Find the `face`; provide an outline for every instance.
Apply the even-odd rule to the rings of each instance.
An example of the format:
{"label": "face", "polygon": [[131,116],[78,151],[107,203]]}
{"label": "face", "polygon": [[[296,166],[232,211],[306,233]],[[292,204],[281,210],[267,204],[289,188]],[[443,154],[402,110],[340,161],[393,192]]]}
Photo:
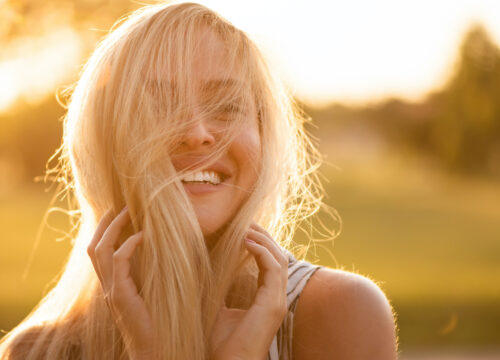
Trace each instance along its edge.
{"label": "face", "polygon": [[[182,180],[185,189],[192,203],[202,230],[207,239],[223,228],[233,217],[252,191],[258,177],[260,168],[261,142],[258,121],[253,99],[244,113],[244,121],[223,156],[215,163],[206,167],[202,171]],[[204,97],[200,94],[194,99],[194,109],[191,115],[196,119],[194,123],[178,142],[178,146],[172,155],[172,162],[177,171],[190,168],[195,164],[203,163],[213,155],[214,147],[221,138],[225,126],[220,119],[208,118],[200,112],[204,104],[199,100]],[[224,47],[222,42],[214,37],[210,31],[205,31],[202,36],[213,41],[201,41],[201,47],[192,69],[194,77],[198,83],[197,89],[206,83],[228,78],[235,81],[246,81],[234,74],[228,73],[227,67],[223,66]]]}

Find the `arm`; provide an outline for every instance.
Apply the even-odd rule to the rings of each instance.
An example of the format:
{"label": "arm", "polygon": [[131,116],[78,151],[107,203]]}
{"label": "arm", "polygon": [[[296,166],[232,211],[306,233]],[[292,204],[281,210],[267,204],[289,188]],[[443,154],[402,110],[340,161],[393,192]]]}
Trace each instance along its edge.
{"label": "arm", "polygon": [[293,333],[293,358],[297,360],[310,359],[323,360],[335,358],[342,360],[360,360],[364,359],[381,360],[397,360],[397,342],[395,322],[391,306],[381,289],[372,281],[362,276],[344,271],[327,269],[320,269],[313,276],[301,294],[296,312]]}

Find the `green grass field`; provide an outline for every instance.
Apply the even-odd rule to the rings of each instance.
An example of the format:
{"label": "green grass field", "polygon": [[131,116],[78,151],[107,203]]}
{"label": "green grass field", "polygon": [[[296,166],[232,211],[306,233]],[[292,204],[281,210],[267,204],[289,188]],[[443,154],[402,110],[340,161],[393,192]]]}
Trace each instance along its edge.
{"label": "green grass field", "polygon": [[[500,346],[500,184],[481,180],[468,180],[445,177],[427,179],[408,172],[391,174],[388,170],[381,176],[370,173],[357,173],[346,170],[327,174],[328,203],[337,209],[343,220],[343,231],[334,243],[325,243],[310,249],[308,260],[332,267],[339,267],[365,275],[377,281],[390,299],[398,316],[400,342],[402,348],[456,345]],[[44,230],[27,277],[23,279],[38,227],[51,197],[38,186],[3,194],[0,200],[0,227],[3,235],[0,244],[0,272],[1,276],[0,309],[0,329],[8,330],[21,320],[39,300],[61,267],[70,247],[68,240],[55,242],[61,235],[49,229]],[[66,216],[56,214],[49,217],[49,225],[61,228],[68,228]],[[336,260],[328,254],[331,250]]]}
{"label": "green grass field", "polygon": [[[371,171],[350,176],[337,172],[331,175],[331,181],[327,188],[329,196],[328,202],[337,209],[343,220],[343,229],[332,250],[337,264],[347,270],[356,271],[377,281],[390,299],[398,316],[401,344],[403,348],[422,346],[500,346],[500,183],[480,180],[454,178],[437,174],[426,174],[419,171],[385,171],[381,174]],[[327,252],[318,248],[320,262],[334,266]]]}

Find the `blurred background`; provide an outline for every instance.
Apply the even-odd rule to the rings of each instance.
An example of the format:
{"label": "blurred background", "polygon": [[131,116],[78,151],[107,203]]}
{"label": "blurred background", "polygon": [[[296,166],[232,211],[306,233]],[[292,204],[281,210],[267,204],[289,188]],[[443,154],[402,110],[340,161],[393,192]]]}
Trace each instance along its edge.
{"label": "blurred background", "polygon": [[[223,15],[254,38],[268,55],[312,121],[307,127],[326,159],[320,173],[327,193],[326,202],[338,211],[343,221],[342,232],[333,242],[316,242],[307,256],[309,261],[362,274],[375,280],[387,294],[397,314],[401,359],[500,359],[500,5],[499,1],[381,1],[219,1],[200,1]],[[68,216],[58,210],[45,214],[57,189],[42,181],[47,161],[61,143],[63,110],[55,95],[78,78],[80,68],[100,39],[120,16],[149,2],[125,0],[0,0],[0,329],[7,331],[20,322],[50,288],[70,249]],[[54,206],[65,209],[65,199],[55,201]],[[339,229],[339,223],[326,223],[328,227]],[[304,234],[297,241],[307,243]]]}

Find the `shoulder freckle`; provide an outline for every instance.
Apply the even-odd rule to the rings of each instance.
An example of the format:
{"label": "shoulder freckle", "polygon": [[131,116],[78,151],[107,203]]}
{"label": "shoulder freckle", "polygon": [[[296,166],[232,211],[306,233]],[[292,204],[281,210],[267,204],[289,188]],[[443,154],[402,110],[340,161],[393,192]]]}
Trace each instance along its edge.
{"label": "shoulder freckle", "polygon": [[293,337],[293,351],[295,360],[311,358],[320,359],[327,359],[334,355],[344,359],[362,359],[364,355],[372,359],[389,359],[396,358],[396,340],[394,316],[391,305],[382,290],[371,280],[363,276],[345,271],[328,269],[324,268],[317,271],[304,289],[297,306],[294,322]]}

